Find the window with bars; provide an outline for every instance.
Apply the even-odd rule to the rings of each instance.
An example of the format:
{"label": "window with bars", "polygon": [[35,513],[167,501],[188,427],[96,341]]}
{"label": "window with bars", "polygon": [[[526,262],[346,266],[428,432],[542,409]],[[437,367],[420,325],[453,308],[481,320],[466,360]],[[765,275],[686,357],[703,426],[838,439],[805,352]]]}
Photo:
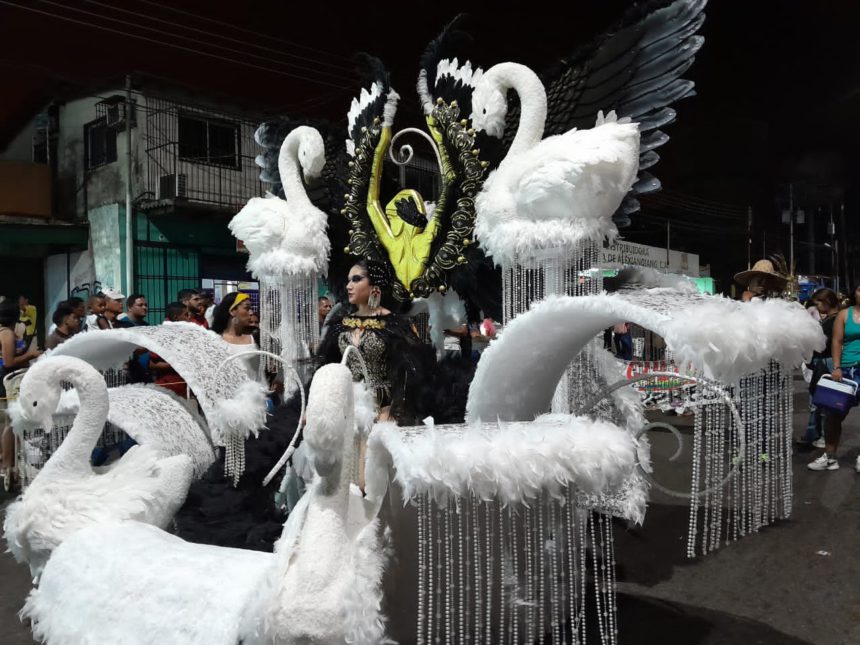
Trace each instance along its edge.
{"label": "window with bars", "polygon": [[84,125],[85,159],[87,171],[117,161],[117,131],[108,127],[106,118],[102,117]]}
{"label": "window with bars", "polygon": [[208,164],[231,168],[240,169],[239,125],[235,123],[186,114],[180,114],[178,118],[178,147],[180,159],[191,162]]}

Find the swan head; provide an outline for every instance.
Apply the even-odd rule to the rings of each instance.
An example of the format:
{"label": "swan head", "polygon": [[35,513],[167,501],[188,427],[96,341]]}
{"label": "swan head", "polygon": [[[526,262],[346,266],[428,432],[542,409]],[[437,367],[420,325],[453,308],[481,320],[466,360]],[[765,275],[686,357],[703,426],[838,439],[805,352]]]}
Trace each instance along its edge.
{"label": "swan head", "polygon": [[346,366],[339,364],[329,364],[319,368],[314,376],[308,395],[304,436],[316,470],[323,477],[337,473],[347,446],[354,436],[354,392],[351,372]]}
{"label": "swan head", "polygon": [[50,429],[53,422],[53,414],[57,409],[62,391],[55,369],[56,358],[37,362],[34,366],[29,369],[22,380],[17,403],[21,420],[26,423],[45,429]]}
{"label": "swan head", "polygon": [[319,131],[314,128],[307,126],[301,126],[295,130],[299,139],[298,160],[306,180],[318,178],[321,174],[325,163],[325,156],[324,141]]}
{"label": "swan head", "polygon": [[471,121],[473,129],[485,131],[488,135],[498,138],[502,136],[505,126],[505,120],[508,110],[506,93],[503,87],[495,81],[494,76],[488,72],[479,80],[472,95],[472,110]]}

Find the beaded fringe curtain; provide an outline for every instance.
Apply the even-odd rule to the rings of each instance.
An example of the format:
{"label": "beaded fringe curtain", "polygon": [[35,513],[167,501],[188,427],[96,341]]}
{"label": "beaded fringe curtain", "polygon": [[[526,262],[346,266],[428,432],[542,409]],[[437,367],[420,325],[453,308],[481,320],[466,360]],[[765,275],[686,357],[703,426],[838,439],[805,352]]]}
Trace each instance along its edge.
{"label": "beaded fringe curtain", "polygon": [[[733,392],[734,401],[744,425],[740,430],[725,404],[713,403],[697,406],[693,437],[691,499],[687,548],[688,558],[706,554],[777,521],[789,517],[792,509],[792,387],[790,371],[772,361],[767,369],[743,378]],[[741,455],[739,431],[744,432],[745,448]]]}
{"label": "beaded fringe curtain", "polygon": [[443,509],[427,496],[418,496],[418,598],[417,643],[422,644],[461,642],[513,644],[539,642],[581,644],[587,641],[616,644],[618,631],[615,598],[616,593],[613,536],[610,516],[577,507],[571,492],[559,500],[546,496],[528,506],[485,502],[474,496],[453,500]]}
{"label": "beaded fringe curtain", "polygon": [[[290,276],[282,282],[270,281],[261,281],[260,312],[260,337],[261,349],[282,357],[302,374],[302,367],[312,356],[319,341],[319,328],[317,312],[317,274],[306,275]],[[281,364],[269,357],[263,357],[261,363],[262,369],[270,372],[279,370]]]}
{"label": "beaded fringe curtain", "polygon": [[[552,295],[584,296],[601,293],[603,286],[602,272],[599,268],[600,250],[597,244],[587,240],[580,242],[571,248],[556,248],[537,253],[511,266],[503,266],[503,321],[506,326],[516,315],[528,311],[531,304]],[[581,400],[583,395],[592,394],[593,380],[581,379],[575,375],[593,372],[595,366],[585,351],[572,360],[571,364],[558,386],[553,398],[552,411],[560,413],[571,412],[571,400]]]}

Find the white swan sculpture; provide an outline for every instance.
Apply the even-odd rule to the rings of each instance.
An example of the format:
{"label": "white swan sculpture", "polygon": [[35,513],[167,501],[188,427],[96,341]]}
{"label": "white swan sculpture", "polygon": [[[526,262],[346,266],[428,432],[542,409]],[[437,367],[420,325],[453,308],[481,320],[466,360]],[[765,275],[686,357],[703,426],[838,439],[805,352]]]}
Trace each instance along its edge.
{"label": "white swan sculpture", "polygon": [[232,234],[243,241],[249,252],[248,270],[259,278],[275,278],[295,274],[325,273],[328,263],[330,242],[326,233],[327,215],[313,204],[305,192],[302,175],[309,180],[319,176],[325,164],[324,143],[321,134],[311,126],[300,126],[290,132],[281,146],[278,165],[286,200],[270,195],[265,198],[253,198],[234,216],[229,225]]}
{"label": "white swan sculpture", "polygon": [[107,387],[102,376],[86,362],[72,357],[54,357],[38,362],[25,374],[18,399],[24,421],[40,421],[43,427],[51,427],[52,414],[56,410],[64,382],[71,382],[77,390],[81,406],[69,434],[18,501],[9,506],[4,524],[5,536],[10,550],[19,561],[28,562],[34,576],[38,577],[52,551],[68,537],[84,527],[110,520],[136,520],[162,527],[166,526],[184,501],[193,475],[192,460],[184,454],[165,458],[157,449],[142,445],[132,447],[118,462],[99,473],[93,472],[89,459],[107,419],[109,403]]}
{"label": "white swan sculpture", "polygon": [[563,134],[542,139],[547,112],[546,91],[538,76],[526,66],[513,63],[502,63],[491,68],[478,78],[472,98],[472,126],[498,138],[503,132],[507,110],[506,92],[514,89],[521,99],[521,113],[518,129],[506,157],[488,178],[476,199],[476,236],[499,264],[514,264],[517,257],[551,247],[568,247],[584,239],[598,240],[617,232],[611,218],[636,179],[639,160],[639,130],[636,124],[617,121],[614,114],[598,115],[596,127],[588,130],[573,129]]}
{"label": "white swan sculpture", "polygon": [[[315,376],[309,392],[305,438],[318,476],[289,518],[273,554],[187,543],[152,526],[135,522],[102,524],[83,529],[62,543],[47,563],[39,585],[30,595],[21,614],[33,621],[34,636],[52,645],[78,644],[98,637],[99,642],[146,644],[176,643],[210,645],[245,643],[374,643],[382,640],[384,632],[380,615],[381,577],[385,554],[379,543],[376,515],[379,506],[365,501],[350,481],[353,464],[355,429],[353,385],[350,371],[341,364],[321,366]],[[129,611],[129,598],[134,598],[134,611]]]}

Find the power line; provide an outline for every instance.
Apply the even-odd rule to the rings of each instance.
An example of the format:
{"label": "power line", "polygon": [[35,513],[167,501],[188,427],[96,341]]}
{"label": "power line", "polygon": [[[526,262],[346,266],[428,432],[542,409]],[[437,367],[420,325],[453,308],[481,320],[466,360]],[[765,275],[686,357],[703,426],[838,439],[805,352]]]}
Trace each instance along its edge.
{"label": "power line", "polygon": [[689,201],[683,198],[659,193],[655,195],[647,196],[646,202],[653,205],[658,206],[681,208],[698,214],[709,215],[745,222],[747,218],[746,212],[739,207],[733,208],[715,204],[708,204],[701,202]]}
{"label": "power line", "polygon": [[200,55],[206,57],[247,67],[279,75],[306,81],[330,87],[347,90],[349,88],[331,83],[321,79],[308,77],[235,59],[173,43],[163,41],[132,33],[96,24],[55,13],[17,4],[6,0],[0,0],[0,4],[65,21],[139,40],[156,44]]}
{"label": "power line", "polygon": [[170,6],[149,0],[137,0],[139,2],[190,17],[193,17],[203,21],[227,27],[233,30],[251,34],[259,38],[263,38],[271,41],[289,44],[295,47],[319,54],[323,54],[333,58],[338,58],[347,61],[351,59],[339,55],[296,42],[272,36],[249,29],[240,27],[236,25]]}
{"label": "power line", "polygon": [[[215,33],[134,11],[117,7],[95,0],[84,0],[85,2],[106,8],[113,11],[143,18],[155,22],[191,31],[212,37],[258,49],[280,55],[333,68],[348,74],[338,74],[316,69],[312,67],[300,65],[286,61],[275,61],[298,68],[327,75],[344,80],[352,80],[352,69],[341,65],[337,65],[282,51]],[[239,50],[204,41],[193,39],[186,36],[179,36],[193,42],[208,44],[214,47],[264,60],[272,60],[272,56],[263,56],[251,53],[246,50]],[[105,19],[129,24],[129,23],[95,13],[91,14]],[[159,30],[140,25],[136,25],[140,28],[158,32]],[[61,5],[71,10],[88,13],[80,9],[74,9],[66,5]]]}
{"label": "power line", "polygon": [[[124,26],[181,39],[191,43],[198,44],[223,50],[231,53],[267,61],[271,61],[271,57],[263,56],[234,48],[187,36],[140,24],[136,24],[129,21],[74,7],[49,0],[38,0],[39,2],[100,19],[106,21],[120,24]],[[272,61],[287,66],[329,76],[341,81],[348,81],[353,79],[336,74],[282,61]]]}

